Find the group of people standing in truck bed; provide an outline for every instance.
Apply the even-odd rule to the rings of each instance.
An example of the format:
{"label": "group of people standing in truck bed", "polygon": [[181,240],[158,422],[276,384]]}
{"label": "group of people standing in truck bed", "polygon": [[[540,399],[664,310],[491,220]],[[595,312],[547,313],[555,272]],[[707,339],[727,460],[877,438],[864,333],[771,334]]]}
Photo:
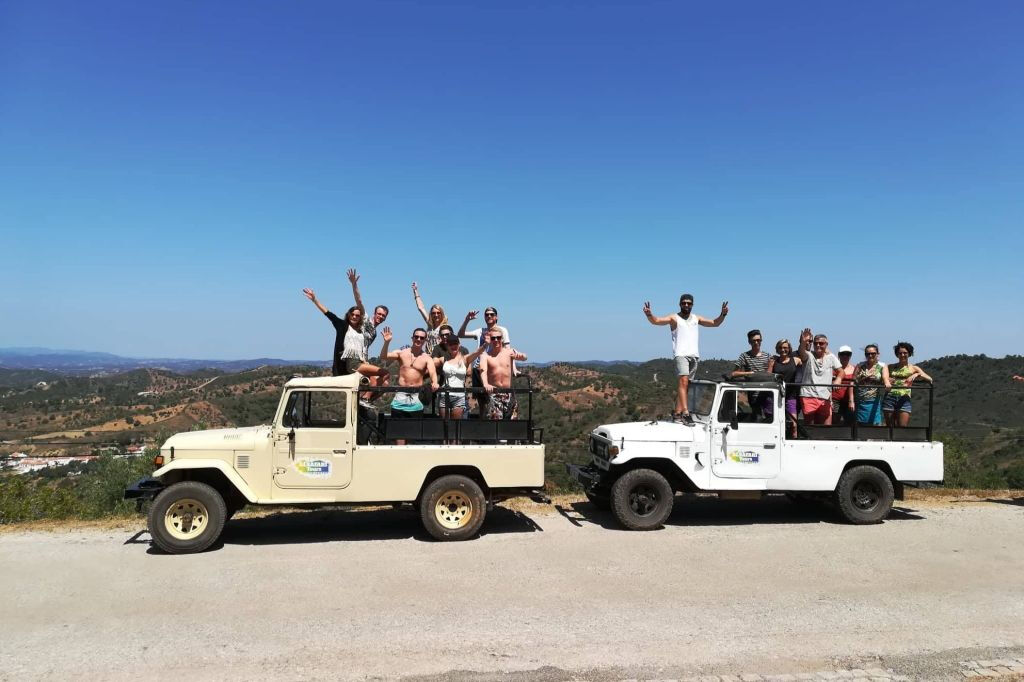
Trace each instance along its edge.
{"label": "group of people standing in truck bed", "polygon": [[[326,307],[309,288],[302,292],[331,322],[336,331],[331,374],[337,376],[357,373],[367,378],[370,386],[388,386],[391,381],[393,364],[397,364],[398,388],[390,402],[390,416],[398,418],[419,417],[432,412],[434,405],[433,394],[437,393],[436,409],[441,417],[460,419],[469,416],[469,395],[473,396],[479,417],[491,419],[516,419],[518,408],[515,394],[510,391],[513,377],[517,374],[516,361],[527,361],[527,356],[511,347],[508,329],[498,323],[498,310],[493,307],[484,308],[484,326],[470,330],[466,328],[479,314],[478,310],[469,311],[457,332],[452,328],[443,308],[437,304],[425,309],[416,282],[412,283],[414,302],[426,325],[414,329],[409,344],[393,351],[389,349],[393,336],[389,327],[382,327],[389,314],[388,306],[379,305],[374,308],[372,317],[368,319],[358,286],[360,277],[354,269],[349,269],[347,275],[352,287],[354,303],[341,318]],[[383,340],[379,354],[371,355],[370,348],[379,334]],[[461,339],[474,340],[476,347],[471,351],[462,345]],[[375,398],[375,391],[365,391],[360,398],[365,401]],[[472,387],[482,388],[483,392],[469,392]]]}
{"label": "group of people standing in truck bed", "polygon": [[[917,380],[931,382],[932,378],[919,367],[908,362],[914,351],[913,345],[904,341],[897,342],[893,350],[898,362],[888,365],[880,362],[878,344],[869,344],[864,349],[865,360],[855,364],[851,363],[853,352],[850,346],[840,346],[837,356],[828,351],[828,336],[805,328],[800,334],[796,353],[788,339],[781,339],[775,343],[775,356],[762,351],[762,334],[757,328],[746,333],[750,349],[740,354],[730,375],[737,378],[768,374],[776,374],[785,384],[785,408],[789,434],[795,438],[800,413],[805,424],[880,425],[885,421],[889,426],[908,426],[912,407],[910,386]],[[710,319],[692,313],[693,296],[684,293],[679,300],[679,312],[660,317],[653,315],[649,302],[644,302],[643,311],[651,325],[670,326],[678,380],[673,421],[690,425],[694,423],[687,404],[688,383],[699,362],[699,326],[719,327],[729,313],[728,302],[723,302],[718,318]],[[753,408],[771,415],[775,407],[769,399]]]}

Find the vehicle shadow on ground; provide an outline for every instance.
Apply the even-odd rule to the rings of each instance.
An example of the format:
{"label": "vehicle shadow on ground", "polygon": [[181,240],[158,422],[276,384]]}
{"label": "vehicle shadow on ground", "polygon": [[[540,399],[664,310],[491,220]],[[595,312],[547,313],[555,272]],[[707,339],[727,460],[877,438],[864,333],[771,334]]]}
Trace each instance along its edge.
{"label": "vehicle shadow on ground", "polygon": [[[426,542],[437,542],[423,529],[417,509],[403,507],[397,510],[391,509],[355,510],[347,509],[289,510],[258,517],[232,519],[226,523],[221,538],[206,551],[217,551],[225,545],[260,545],[413,539]],[[489,512],[477,537],[502,534],[540,532],[544,529],[523,513],[496,506]],[[125,544],[149,543],[149,534],[143,531],[130,538]],[[149,554],[165,554],[160,549],[150,545]]]}
{"label": "vehicle shadow on ground", "polygon": [[[672,512],[665,524],[667,526],[721,526],[810,523],[848,525],[830,504],[811,502],[794,503],[783,496],[775,496],[762,500],[722,500],[711,497],[682,496],[676,498]],[[568,510],[559,505],[558,511],[575,525],[581,526],[585,523],[595,524],[607,529],[625,530],[610,511],[601,510],[591,502],[573,502]],[[894,506],[886,522],[923,519],[916,510],[902,506]]]}

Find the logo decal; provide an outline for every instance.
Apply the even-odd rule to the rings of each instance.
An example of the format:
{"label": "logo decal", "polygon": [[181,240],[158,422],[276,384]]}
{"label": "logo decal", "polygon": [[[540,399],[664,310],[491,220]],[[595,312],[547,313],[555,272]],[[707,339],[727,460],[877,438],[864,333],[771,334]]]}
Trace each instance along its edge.
{"label": "logo decal", "polygon": [[730,451],[728,454],[728,459],[734,462],[748,464],[755,464],[759,462],[759,453],[752,451]]}
{"label": "logo decal", "polygon": [[297,461],[294,466],[297,472],[304,476],[311,478],[326,478],[331,476],[331,462],[326,460],[309,458],[305,458]]}

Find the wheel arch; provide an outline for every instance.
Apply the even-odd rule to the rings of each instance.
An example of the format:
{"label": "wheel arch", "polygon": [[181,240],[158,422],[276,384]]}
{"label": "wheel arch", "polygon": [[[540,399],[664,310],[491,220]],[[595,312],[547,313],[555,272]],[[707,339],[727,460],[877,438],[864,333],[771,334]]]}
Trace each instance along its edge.
{"label": "wheel arch", "polygon": [[[861,459],[849,460],[845,465],[840,476],[855,467],[865,465],[874,467],[885,473],[892,483],[895,497],[896,500],[904,500],[904,487],[902,483],[897,480],[889,463],[883,460]],[[835,489],[838,489],[839,481],[837,478]]]}
{"label": "wheel arch", "polygon": [[490,498],[490,488],[487,484],[486,480],[482,473],[477,467],[469,465],[440,465],[434,467],[427,472],[416,496],[416,504],[418,505],[426,488],[437,479],[447,475],[463,475],[477,483],[483,491],[486,497]]}
{"label": "wheel arch", "polygon": [[650,469],[656,471],[664,476],[672,486],[674,491],[689,492],[695,492],[699,490],[686,473],[681,470],[676,463],[669,459],[653,457],[638,457],[613,466],[607,473],[611,474],[607,483],[609,487],[624,473],[637,469]]}
{"label": "wheel arch", "polygon": [[205,483],[216,489],[227,502],[243,502],[255,503],[258,498],[235,470],[219,460],[181,460],[171,463],[154,472],[153,477],[168,485],[181,481],[191,480]]}

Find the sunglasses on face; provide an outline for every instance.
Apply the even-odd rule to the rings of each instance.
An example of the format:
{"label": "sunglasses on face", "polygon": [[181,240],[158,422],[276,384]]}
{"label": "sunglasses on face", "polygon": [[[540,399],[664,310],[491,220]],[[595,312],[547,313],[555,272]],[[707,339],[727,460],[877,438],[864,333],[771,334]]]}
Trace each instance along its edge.
{"label": "sunglasses on face", "polygon": [[815,342],[815,345],[820,346],[827,346],[827,342]]}
{"label": "sunglasses on face", "polygon": [[411,338],[415,341],[424,341],[426,340],[426,336],[417,336],[415,335]]}
{"label": "sunglasses on face", "polygon": [[876,352],[866,352],[865,355],[869,357],[877,356],[879,354]]}
{"label": "sunglasses on face", "polygon": [[501,341],[503,337],[499,336],[491,336],[490,338],[491,342],[497,342]]}

